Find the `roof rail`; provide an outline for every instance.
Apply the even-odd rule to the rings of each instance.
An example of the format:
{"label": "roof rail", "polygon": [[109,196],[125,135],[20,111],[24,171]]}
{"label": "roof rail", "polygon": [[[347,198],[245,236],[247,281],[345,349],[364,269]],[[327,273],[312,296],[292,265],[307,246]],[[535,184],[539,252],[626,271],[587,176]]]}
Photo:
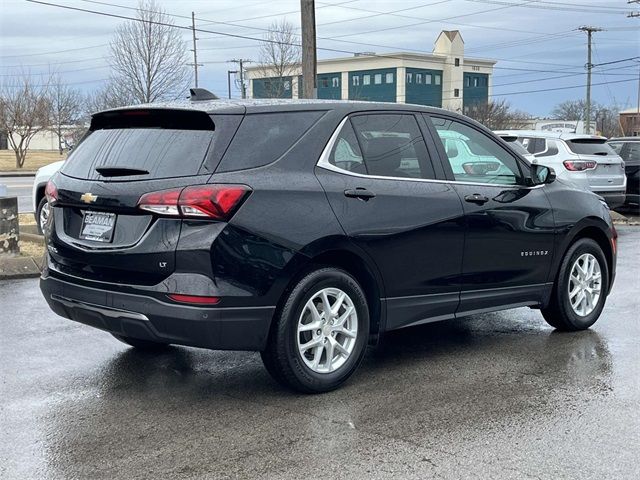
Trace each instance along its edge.
{"label": "roof rail", "polygon": [[190,88],[190,101],[200,101],[215,100],[220,99],[216,95],[209,91],[203,88]]}

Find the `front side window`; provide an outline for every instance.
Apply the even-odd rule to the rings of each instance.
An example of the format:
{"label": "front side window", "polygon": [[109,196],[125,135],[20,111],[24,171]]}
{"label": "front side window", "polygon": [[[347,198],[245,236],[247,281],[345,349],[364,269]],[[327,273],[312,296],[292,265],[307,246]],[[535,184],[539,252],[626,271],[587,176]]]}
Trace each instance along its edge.
{"label": "front side window", "polygon": [[433,169],[426,146],[415,117],[410,114],[368,114],[351,117],[351,122],[359,145],[362,152],[367,173],[371,175],[400,178],[435,178]]}
{"label": "front side window", "polygon": [[488,184],[514,185],[521,184],[522,178],[517,160],[507,151],[491,138],[482,132],[457,121],[445,118],[432,117],[431,120],[441,140],[455,179],[457,181]]}

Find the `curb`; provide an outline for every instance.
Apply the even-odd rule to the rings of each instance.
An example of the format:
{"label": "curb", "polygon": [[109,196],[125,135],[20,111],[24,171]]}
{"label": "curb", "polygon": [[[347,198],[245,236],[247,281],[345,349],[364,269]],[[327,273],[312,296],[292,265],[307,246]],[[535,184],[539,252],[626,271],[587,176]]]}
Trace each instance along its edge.
{"label": "curb", "polygon": [[20,232],[19,236],[20,240],[35,243],[42,245],[44,245],[44,236],[41,235],[24,232]]}
{"label": "curb", "polygon": [[9,280],[39,277],[41,272],[34,258],[30,257],[10,257],[6,258],[0,257],[0,280]]}
{"label": "curb", "polygon": [[35,171],[4,171],[0,172],[0,178],[3,177],[35,177],[35,176],[37,172]]}

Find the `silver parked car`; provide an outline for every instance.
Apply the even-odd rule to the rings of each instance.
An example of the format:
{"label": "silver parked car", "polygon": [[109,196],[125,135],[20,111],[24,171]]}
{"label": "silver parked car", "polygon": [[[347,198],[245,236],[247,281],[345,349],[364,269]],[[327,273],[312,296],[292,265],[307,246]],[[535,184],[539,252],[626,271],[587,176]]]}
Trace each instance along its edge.
{"label": "silver parked car", "polygon": [[568,180],[603,197],[611,209],[625,204],[626,185],[625,166],[623,159],[608,145],[605,137],[594,135],[559,132],[519,130],[497,131],[498,136],[516,136],[521,144],[534,156],[537,163],[554,168],[558,178]]}

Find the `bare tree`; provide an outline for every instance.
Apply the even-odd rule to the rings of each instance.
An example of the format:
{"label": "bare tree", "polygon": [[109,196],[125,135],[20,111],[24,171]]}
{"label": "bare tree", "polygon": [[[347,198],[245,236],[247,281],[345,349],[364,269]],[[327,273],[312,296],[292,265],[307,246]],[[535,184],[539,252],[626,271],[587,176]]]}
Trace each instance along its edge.
{"label": "bare tree", "polygon": [[12,76],[0,85],[0,129],[6,132],[9,145],[15,153],[16,163],[16,168],[22,168],[24,164],[31,140],[40,132],[49,128],[50,112],[49,92],[50,84],[49,80],[41,77],[35,79],[27,71],[16,76]]}
{"label": "bare tree", "polygon": [[294,25],[283,18],[282,20],[273,22],[264,36],[264,41],[260,44],[259,53],[260,68],[259,73],[265,79],[263,95],[268,98],[280,98],[288,95],[287,90],[291,88],[290,79],[285,78],[298,74],[301,60],[301,52],[300,41],[296,34]]}
{"label": "bare tree", "polygon": [[147,103],[178,98],[183,95],[188,85],[190,77],[186,58],[187,48],[178,29],[174,28],[171,20],[154,0],[140,0],[136,14],[138,21],[131,20],[119,27],[111,44],[112,87],[117,96],[127,96],[129,92],[137,103]]}
{"label": "bare tree", "polygon": [[[604,136],[609,137],[621,135],[622,131],[619,121],[619,113],[620,109],[618,105],[612,105],[610,106],[602,105],[596,102],[592,102],[590,108],[592,115],[591,121],[596,123],[596,130]],[[551,113],[552,118],[575,121],[584,121],[586,117],[586,101],[582,99],[576,100],[567,100],[555,106]]]}
{"label": "bare tree", "polygon": [[[585,119],[586,109],[586,103],[584,99],[579,99],[577,100],[568,100],[556,105],[551,112],[552,118],[561,120],[580,121]],[[596,111],[599,107],[594,101],[591,106],[592,111]]]}
{"label": "bare tree", "polygon": [[58,137],[58,146],[60,155],[63,154],[65,139],[69,126],[75,125],[80,119],[82,112],[83,97],[80,91],[71,87],[64,83],[60,75],[52,75],[49,93],[49,101],[51,110],[50,116],[51,131]]}
{"label": "bare tree", "polygon": [[86,95],[84,102],[84,109],[83,116],[86,121],[93,115],[91,114],[104,110],[126,106],[138,103],[140,103],[134,96],[130,90],[117,87],[113,82],[109,82],[101,88]]}
{"label": "bare tree", "polygon": [[512,109],[509,103],[505,100],[480,102],[473,104],[465,109],[466,115],[493,130],[504,129],[520,129],[526,127],[529,114]]}

